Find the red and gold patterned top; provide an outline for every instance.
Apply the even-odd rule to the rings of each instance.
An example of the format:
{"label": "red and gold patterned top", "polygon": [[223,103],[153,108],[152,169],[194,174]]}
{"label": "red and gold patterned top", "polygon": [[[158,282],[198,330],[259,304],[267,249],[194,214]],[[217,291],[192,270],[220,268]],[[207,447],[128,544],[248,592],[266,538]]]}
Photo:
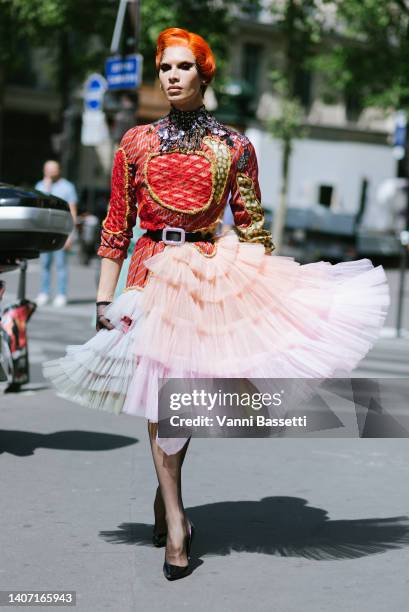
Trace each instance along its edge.
{"label": "red and gold patterned top", "polygon": [[[260,202],[257,159],[253,146],[247,137],[221,124],[203,107],[194,111],[179,111],[173,107],[167,116],[154,123],[134,127],[125,134],[116,153],[112,174],[111,196],[107,215],[102,224],[101,239],[98,255],[114,259],[125,259],[138,213],[141,228],[155,230],[170,226],[192,231],[214,232],[223,215],[228,197],[231,192],[230,203],[236,230],[241,241],[264,243],[267,253],[274,249],[270,232],[264,229],[264,212]],[[164,249],[166,245],[143,234],[136,243],[130,263],[126,288],[145,286],[148,271],[143,264],[145,259]],[[217,243],[203,242],[194,243],[204,256],[214,256],[217,250]]]}

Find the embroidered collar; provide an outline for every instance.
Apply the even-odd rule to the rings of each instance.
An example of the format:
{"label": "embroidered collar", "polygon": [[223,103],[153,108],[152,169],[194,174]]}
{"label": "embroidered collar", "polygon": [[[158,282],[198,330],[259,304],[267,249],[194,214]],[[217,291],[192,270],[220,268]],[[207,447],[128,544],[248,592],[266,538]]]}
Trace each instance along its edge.
{"label": "embroidered collar", "polygon": [[160,140],[160,150],[164,152],[176,149],[183,151],[189,151],[196,150],[201,148],[201,142],[204,136],[209,133],[217,136],[227,141],[232,147],[233,143],[230,138],[230,131],[220,123],[206,110],[205,105],[202,105],[197,109],[189,111],[183,111],[171,105],[170,112],[164,118],[159,121],[158,135]]}
{"label": "embroidered collar", "polygon": [[196,121],[200,123],[206,121],[208,113],[203,103],[199,108],[192,110],[185,111],[177,108],[171,104],[171,108],[168,115],[170,122],[178,126],[182,127],[184,126],[188,129]]}

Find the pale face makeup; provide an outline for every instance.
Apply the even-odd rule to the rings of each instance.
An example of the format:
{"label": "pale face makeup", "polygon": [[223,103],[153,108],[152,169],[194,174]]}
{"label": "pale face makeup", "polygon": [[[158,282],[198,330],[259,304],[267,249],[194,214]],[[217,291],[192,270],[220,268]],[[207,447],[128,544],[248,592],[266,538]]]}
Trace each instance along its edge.
{"label": "pale face makeup", "polygon": [[189,48],[182,46],[171,46],[166,48],[162,56],[159,68],[159,77],[162,88],[169,102],[177,108],[181,110],[193,110],[199,107],[203,104],[203,97],[201,92],[202,80],[197,68],[195,58],[192,52]]}

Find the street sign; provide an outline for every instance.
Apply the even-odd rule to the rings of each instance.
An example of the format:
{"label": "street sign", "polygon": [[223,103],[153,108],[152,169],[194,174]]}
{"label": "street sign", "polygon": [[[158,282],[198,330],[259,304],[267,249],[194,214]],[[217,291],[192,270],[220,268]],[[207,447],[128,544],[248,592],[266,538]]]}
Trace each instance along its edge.
{"label": "street sign", "polygon": [[141,84],[142,70],[142,65],[143,57],[139,54],[131,54],[123,57],[119,56],[111,57],[106,60],[106,77],[109,90],[114,90],[135,89]]}
{"label": "street sign", "polygon": [[403,111],[397,111],[395,119],[395,127],[393,139],[393,152],[395,159],[401,160],[405,157],[406,139],[407,124],[406,113]]}
{"label": "street sign", "polygon": [[101,111],[102,107],[104,94],[107,89],[107,81],[103,76],[97,73],[92,73],[86,80],[84,84],[84,91],[83,95],[84,99],[84,111]]}

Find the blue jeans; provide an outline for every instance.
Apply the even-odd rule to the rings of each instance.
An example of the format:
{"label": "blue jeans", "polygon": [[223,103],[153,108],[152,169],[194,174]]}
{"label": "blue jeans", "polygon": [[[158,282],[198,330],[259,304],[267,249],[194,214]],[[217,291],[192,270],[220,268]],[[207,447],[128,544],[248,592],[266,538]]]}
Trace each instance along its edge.
{"label": "blue jeans", "polygon": [[66,256],[67,252],[62,249],[57,251],[41,253],[40,256],[40,261],[42,269],[41,272],[41,286],[40,293],[50,294],[51,272],[52,261],[55,259],[57,275],[57,294],[66,296],[67,292],[67,263]]}

